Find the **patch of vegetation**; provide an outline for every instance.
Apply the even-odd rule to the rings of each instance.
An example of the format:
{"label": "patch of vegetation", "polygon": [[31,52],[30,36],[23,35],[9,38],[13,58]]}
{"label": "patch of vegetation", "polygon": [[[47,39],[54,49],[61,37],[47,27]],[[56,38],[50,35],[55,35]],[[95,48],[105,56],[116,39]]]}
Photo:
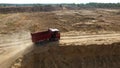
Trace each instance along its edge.
{"label": "patch of vegetation", "polygon": [[120,8],[120,3],[100,3],[90,2],[92,3],[81,4],[83,3],[77,4],[73,3],[69,4],[0,4],[0,7],[7,7],[11,6],[14,7],[12,6],[17,7],[24,7],[22,6],[27,7],[25,6],[29,7],[27,6],[32,7],[38,7],[43,6],[50,7],[51,5],[51,7],[55,6],[64,7],[74,7],[87,8]]}

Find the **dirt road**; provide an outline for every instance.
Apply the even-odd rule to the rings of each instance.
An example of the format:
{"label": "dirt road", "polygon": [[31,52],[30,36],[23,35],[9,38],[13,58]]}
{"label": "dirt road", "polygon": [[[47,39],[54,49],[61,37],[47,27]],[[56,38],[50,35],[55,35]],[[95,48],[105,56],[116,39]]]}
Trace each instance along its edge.
{"label": "dirt road", "polygon": [[4,44],[0,44],[0,59],[1,57],[0,62],[0,68],[9,68],[14,61],[19,57],[20,57],[25,54],[32,50],[33,46],[32,42],[30,41],[32,40],[24,40],[26,41],[22,40],[24,41],[14,42]]}
{"label": "dirt road", "polygon": [[119,42],[120,41],[119,37],[120,39],[120,34],[115,34],[117,33],[113,34],[108,34],[94,35],[82,35],[84,36],[80,35],[82,36],[77,36],[73,34],[74,35],[70,35],[62,37],[61,36],[60,44],[64,44],[69,45],[73,44],[76,45],[83,45],[96,44],[110,44],[114,42]]}

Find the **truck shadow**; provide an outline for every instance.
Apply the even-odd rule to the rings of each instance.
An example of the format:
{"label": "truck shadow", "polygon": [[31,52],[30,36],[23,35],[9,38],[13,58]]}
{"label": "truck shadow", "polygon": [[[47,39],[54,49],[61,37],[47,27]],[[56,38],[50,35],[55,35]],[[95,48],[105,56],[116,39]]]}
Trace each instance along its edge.
{"label": "truck shadow", "polygon": [[36,46],[58,46],[59,45],[59,41],[54,41],[44,40],[46,41],[41,41],[33,44]]}

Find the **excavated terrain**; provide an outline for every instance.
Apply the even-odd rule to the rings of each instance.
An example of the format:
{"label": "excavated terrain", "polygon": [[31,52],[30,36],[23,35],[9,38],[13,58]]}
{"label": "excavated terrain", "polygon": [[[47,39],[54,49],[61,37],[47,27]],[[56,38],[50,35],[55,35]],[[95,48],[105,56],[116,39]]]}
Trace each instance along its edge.
{"label": "excavated terrain", "polygon": [[[29,53],[24,56],[23,57],[20,63],[17,63],[21,65],[19,65],[19,68],[119,68],[120,66],[120,43],[112,43],[114,44],[106,45],[95,45],[97,44],[87,46],[83,45],[84,46],[78,46],[80,45],[76,46],[72,45],[68,46],[56,46],[49,44],[51,46],[45,46],[47,47],[42,46],[38,46],[34,48],[32,52]],[[14,66],[17,66],[17,64],[16,62],[16,65]]]}
{"label": "excavated terrain", "polygon": [[23,30],[27,30],[33,32],[41,31],[46,30],[49,28],[57,28],[62,32],[67,32],[71,31],[80,32],[79,34],[86,33],[90,34],[107,33],[119,32],[120,30],[119,26],[120,26],[119,22],[120,20],[120,10],[101,9],[98,9],[94,10],[63,10],[59,11],[45,12],[36,12],[28,13],[30,12],[18,13],[14,13],[0,14],[0,23],[1,21],[0,30],[1,28],[0,33],[2,34],[11,33]]}
{"label": "excavated terrain", "polygon": [[[0,68],[50,68],[120,68],[120,37],[120,18],[120,10],[103,9],[96,9],[88,10],[84,9],[80,10],[71,10],[65,9],[65,10],[46,12],[26,12],[20,13],[22,12],[14,13],[0,13],[0,59]],[[32,43],[30,33],[32,33],[46,30],[49,28],[55,28],[59,29],[61,34],[61,38],[59,42],[50,42],[48,41],[40,42],[40,44],[36,44]]]}

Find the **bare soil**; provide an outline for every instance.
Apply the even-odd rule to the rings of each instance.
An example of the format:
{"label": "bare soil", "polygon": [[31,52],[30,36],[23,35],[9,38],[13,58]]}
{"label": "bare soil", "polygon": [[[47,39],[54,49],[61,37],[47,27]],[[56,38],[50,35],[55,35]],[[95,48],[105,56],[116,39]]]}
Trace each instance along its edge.
{"label": "bare soil", "polygon": [[[23,55],[22,61],[18,63],[19,65],[20,63],[19,68],[119,68],[120,66],[120,53],[119,55],[120,48],[120,44],[118,43],[112,43],[114,44],[106,45],[99,45],[101,46],[94,44],[96,45],[91,45],[87,46],[83,45],[84,46],[76,46],[72,45],[68,46],[54,46],[54,45],[43,47],[45,46],[41,46],[35,47],[33,51],[29,53],[24,56]],[[14,68],[16,66],[17,68],[17,65],[14,64]]]}
{"label": "bare soil", "polygon": [[[120,10],[101,9],[87,10],[81,9],[83,10],[65,10],[46,12],[30,12],[19,13],[21,12],[15,13],[10,13],[4,14],[0,13],[0,21],[1,25],[0,26],[0,59],[0,68],[9,68],[11,65],[11,68],[120,68],[120,56],[119,51],[120,53],[120,45],[119,47],[120,38],[119,40],[120,34],[120,18],[119,20],[120,16],[119,14]],[[31,42],[31,38],[30,33],[33,32],[37,32],[46,30],[49,28],[57,28],[60,30],[61,34],[61,40],[58,42],[42,42],[38,45],[36,45]]]}
{"label": "bare soil", "polygon": [[46,30],[49,28],[57,28],[62,32],[77,31],[81,32],[80,35],[82,32],[87,33],[94,34],[112,32],[119,32],[120,30],[119,26],[119,21],[120,15],[116,13],[120,12],[120,10],[111,10],[110,12],[110,9],[97,9],[95,10],[65,10],[49,12],[38,12],[26,13],[28,12],[20,13],[4,14],[0,14],[0,21],[2,22],[0,26],[1,32],[0,30],[1,35],[2,33],[4,34],[9,32],[12,33],[16,31],[25,30],[32,31],[30,32],[35,32],[39,31]]}

